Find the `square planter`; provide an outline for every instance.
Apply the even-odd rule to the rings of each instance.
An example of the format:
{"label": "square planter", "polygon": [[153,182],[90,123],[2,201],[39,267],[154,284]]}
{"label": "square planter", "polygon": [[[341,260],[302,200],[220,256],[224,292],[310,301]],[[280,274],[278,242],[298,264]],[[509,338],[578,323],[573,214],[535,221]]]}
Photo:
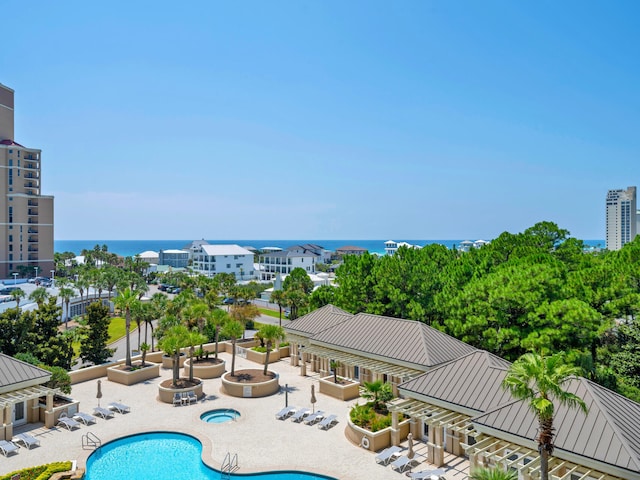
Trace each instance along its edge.
{"label": "square planter", "polygon": [[159,372],[160,365],[158,364],[146,362],[146,366],[143,368],[138,368],[134,370],[123,370],[124,365],[120,365],[107,368],[107,376],[108,380],[125,385],[131,385],[154,378],[161,376]]}
{"label": "square planter", "polygon": [[360,386],[358,382],[338,377],[338,381],[343,383],[335,384],[333,375],[319,379],[319,392],[339,399],[345,401],[351,400],[360,397]]}

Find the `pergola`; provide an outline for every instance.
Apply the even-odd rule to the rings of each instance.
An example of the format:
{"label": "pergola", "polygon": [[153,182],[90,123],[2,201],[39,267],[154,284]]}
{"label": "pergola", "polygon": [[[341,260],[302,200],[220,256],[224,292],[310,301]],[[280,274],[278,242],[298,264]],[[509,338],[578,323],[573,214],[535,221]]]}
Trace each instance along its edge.
{"label": "pergola", "polygon": [[405,381],[424,373],[424,371],[402,366],[379,360],[355,354],[340,351],[317,345],[311,345],[303,347],[303,353],[308,354],[315,355],[322,358],[333,360],[345,365],[354,366],[392,377],[397,377]]}
{"label": "pergola", "polygon": [[16,390],[8,393],[0,394],[0,410],[9,407],[13,407],[15,404],[49,395],[54,395],[60,393],[59,389],[54,389],[39,385]]}

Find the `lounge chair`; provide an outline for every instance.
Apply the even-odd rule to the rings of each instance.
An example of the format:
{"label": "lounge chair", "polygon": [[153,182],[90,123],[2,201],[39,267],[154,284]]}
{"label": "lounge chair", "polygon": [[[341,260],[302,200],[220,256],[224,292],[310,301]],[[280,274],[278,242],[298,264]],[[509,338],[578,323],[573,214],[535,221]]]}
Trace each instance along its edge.
{"label": "lounge chair", "polygon": [[319,423],[318,425],[320,429],[328,430],[326,429],[328,429],[336,423],[337,423],[337,415],[332,414],[323,418]]}
{"label": "lounge chair", "polygon": [[95,407],[94,410],[94,415],[96,415],[100,416],[104,419],[113,417],[114,413],[110,410],[106,408],[102,407]]}
{"label": "lounge chair", "polygon": [[183,404],[182,396],[181,393],[174,393],[173,400],[173,405],[175,406],[179,406]]}
{"label": "lounge chair", "polygon": [[302,408],[298,410],[291,416],[291,419],[295,422],[301,422],[304,418],[305,416],[309,414],[310,410],[307,408]]}
{"label": "lounge chair", "polygon": [[407,474],[411,479],[418,480],[446,480],[444,476],[444,470],[440,469],[436,469],[434,470],[424,470],[419,472],[409,473]]}
{"label": "lounge chair", "polygon": [[58,420],[58,425],[61,425],[65,427],[69,430],[72,430],[81,426],[81,424],[74,419],[70,417],[67,416],[66,412],[62,412]]}
{"label": "lounge chair", "polygon": [[375,457],[376,463],[387,466],[396,456],[397,457],[402,450],[402,448],[398,446],[392,446],[385,449],[381,452]]}
{"label": "lounge chair", "polygon": [[108,407],[113,410],[117,411],[122,414],[129,412],[130,412],[130,407],[124,404],[117,402],[111,402]]}
{"label": "lounge chair", "polygon": [[76,412],[78,413],[74,414],[72,418],[81,422],[87,425],[90,423],[96,423],[96,417],[93,416],[89,414],[82,412]]}
{"label": "lounge chair", "polygon": [[296,407],[292,406],[289,406],[285,407],[275,414],[276,419],[280,420],[284,420],[285,419],[296,411]]}
{"label": "lounge chair", "polygon": [[194,391],[191,391],[187,392],[187,400],[188,404],[195,403],[197,403],[198,399]]}
{"label": "lounge chair", "polygon": [[304,419],[304,423],[308,425],[312,425],[319,421],[325,416],[324,412],[320,410],[321,411],[316,411],[316,412],[309,415]]}
{"label": "lounge chair", "polygon": [[21,433],[14,436],[11,441],[16,444],[23,444],[26,448],[30,449],[34,446],[40,446],[40,440],[31,435],[27,433]]}
{"label": "lounge chair", "polygon": [[0,452],[2,452],[6,458],[10,453],[17,453],[19,448],[19,446],[12,442],[4,440],[0,440]]}
{"label": "lounge chair", "polygon": [[414,459],[411,459],[406,456],[402,456],[390,463],[393,470],[397,471],[401,473],[411,468],[414,461]]}

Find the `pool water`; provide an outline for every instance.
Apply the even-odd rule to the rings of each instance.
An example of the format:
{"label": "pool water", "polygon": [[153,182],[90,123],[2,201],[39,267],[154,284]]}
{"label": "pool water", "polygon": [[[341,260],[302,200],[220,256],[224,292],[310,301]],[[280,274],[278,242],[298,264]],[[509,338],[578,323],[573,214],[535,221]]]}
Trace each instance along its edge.
{"label": "pool water", "polygon": [[[201,459],[201,443],[196,439],[188,435],[169,432],[154,432],[125,437],[105,444],[90,455],[87,461],[85,480],[126,480],[148,478],[156,480],[174,480],[178,479],[199,480],[218,480],[222,478],[220,472],[206,466]],[[283,471],[281,472],[270,472],[234,477],[250,480],[336,480],[329,477],[303,472]]]}
{"label": "pool water", "polygon": [[208,423],[223,423],[235,420],[240,417],[240,413],[233,409],[216,409],[205,412],[201,414],[200,419]]}

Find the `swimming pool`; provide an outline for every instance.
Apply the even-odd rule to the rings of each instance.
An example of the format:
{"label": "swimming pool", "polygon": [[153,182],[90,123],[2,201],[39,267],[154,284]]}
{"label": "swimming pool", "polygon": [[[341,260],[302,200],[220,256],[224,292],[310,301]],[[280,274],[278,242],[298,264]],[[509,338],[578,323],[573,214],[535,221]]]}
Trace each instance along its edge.
{"label": "swimming pool", "polygon": [[207,423],[223,423],[235,420],[240,417],[240,413],[233,409],[216,409],[207,411],[200,415],[200,419]]}
{"label": "swimming pool", "polygon": [[[186,478],[190,480],[218,480],[222,478],[220,472],[210,468],[203,463],[201,457],[202,444],[195,438],[188,435],[170,432],[153,432],[124,437],[105,444],[90,455],[87,461],[85,480],[126,480],[142,478],[152,478],[156,480],[172,480]],[[250,480],[337,480],[330,477],[303,472],[287,471],[280,471],[246,475],[233,475],[237,477]]]}

